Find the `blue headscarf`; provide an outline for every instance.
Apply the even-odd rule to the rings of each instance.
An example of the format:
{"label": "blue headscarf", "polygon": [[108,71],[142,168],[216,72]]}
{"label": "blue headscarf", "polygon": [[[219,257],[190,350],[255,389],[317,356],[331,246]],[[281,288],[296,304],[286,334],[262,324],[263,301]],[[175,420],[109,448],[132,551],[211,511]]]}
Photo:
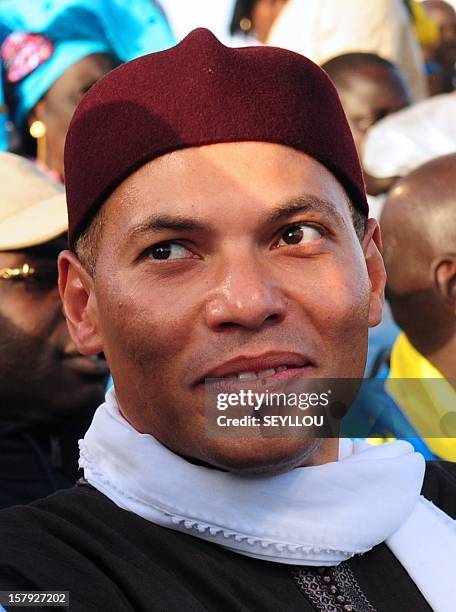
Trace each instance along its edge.
{"label": "blue headscarf", "polygon": [[[66,69],[84,57],[96,53],[107,53],[124,62],[145,54],[169,48],[176,42],[164,14],[151,0],[0,0],[0,45],[14,32],[22,32],[42,34],[52,42],[53,50],[52,56],[13,85],[16,102],[12,119],[18,126],[22,125],[30,111]],[[5,133],[1,128],[1,122],[5,123],[6,117],[4,112],[0,117],[0,150],[5,148]],[[2,90],[0,92],[0,105],[4,104]]]}

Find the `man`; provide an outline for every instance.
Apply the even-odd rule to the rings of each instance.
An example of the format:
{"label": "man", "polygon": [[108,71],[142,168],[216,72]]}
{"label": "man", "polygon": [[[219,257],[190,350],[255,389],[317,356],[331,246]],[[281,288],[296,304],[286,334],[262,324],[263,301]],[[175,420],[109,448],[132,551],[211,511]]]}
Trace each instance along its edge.
{"label": "man", "polygon": [[443,71],[445,87],[444,91],[450,91],[454,90],[456,53],[456,12],[453,6],[442,0],[425,0],[423,4],[427,12],[434,21],[438,24],[440,35],[439,42],[434,51],[434,60],[441,67]]}
{"label": "man", "polygon": [[67,217],[64,193],[59,186],[44,176],[29,162],[12,154],[2,153],[0,157],[0,321],[0,507],[27,502],[47,495],[61,488],[72,486],[77,478],[77,441],[89,424],[95,408],[103,397],[103,389],[107,376],[107,366],[104,359],[81,356],[69,337],[57,288],[57,256],[66,244]]}
{"label": "man", "polygon": [[[411,97],[408,88],[400,71],[393,64],[377,55],[369,53],[348,53],[335,57],[321,66],[332,79],[336,87],[349,122],[358,152],[361,158],[363,148],[363,144],[367,131],[381,119],[402,109],[411,104]],[[384,185],[373,177],[365,175],[367,192],[371,195],[369,202],[372,216],[378,218],[383,200],[377,202],[374,197],[384,190]]]}
{"label": "man", "polygon": [[455,428],[453,418],[456,402],[455,336],[456,332],[454,283],[456,266],[455,257],[454,172],[456,168],[456,155],[451,154],[433,159],[420,166],[399,181],[389,194],[381,218],[382,237],[387,278],[387,295],[393,317],[401,332],[390,349],[383,352],[383,357],[377,359],[376,375],[365,384],[349,417],[352,424],[356,415],[364,424],[367,420],[372,423],[370,434],[377,434],[379,441],[398,437],[408,439],[427,459],[456,461]]}
{"label": "man", "polygon": [[[351,134],[335,90],[322,70],[300,55],[264,47],[227,49],[205,30],[196,30],[174,49],[127,63],[97,83],[76,111],[65,146],[70,250],[60,256],[60,288],[71,335],[82,354],[106,353],[115,385],[98,411],[80,447],[85,479],[76,489],[0,515],[0,589],[68,589],[73,610],[111,609],[122,610],[327,610],[451,609],[456,601],[453,582],[444,574],[456,549],[446,513],[419,499],[425,461],[404,442],[371,449],[332,437],[245,434],[232,437],[206,430],[212,406],[204,407],[209,391],[231,392],[235,400],[245,384],[257,392],[333,378],[350,379],[363,376],[368,326],[379,323],[385,279],[377,222],[368,219],[361,172]],[[427,476],[428,495],[453,513],[450,476],[435,470]],[[443,587],[430,567],[445,576]],[[423,553],[415,552],[417,533]]]}
{"label": "man", "polygon": [[[384,248],[384,260],[388,276],[387,293],[394,318],[402,332],[392,348],[390,371],[387,388],[410,423],[426,441],[427,445],[435,456],[447,460],[456,461],[456,446],[451,434],[456,435],[449,422],[448,438],[438,436],[438,429],[456,408],[456,358],[456,224],[454,192],[454,180],[456,169],[456,154],[450,154],[427,162],[399,181],[388,197],[381,219]],[[410,383],[407,379],[420,379]]]}
{"label": "man", "polygon": [[407,87],[400,71],[390,62],[374,54],[368,53],[348,53],[335,57],[321,66],[331,78],[337,90],[349,122],[358,152],[362,152],[362,144],[367,131],[372,125],[381,119],[411,104],[411,98]]}

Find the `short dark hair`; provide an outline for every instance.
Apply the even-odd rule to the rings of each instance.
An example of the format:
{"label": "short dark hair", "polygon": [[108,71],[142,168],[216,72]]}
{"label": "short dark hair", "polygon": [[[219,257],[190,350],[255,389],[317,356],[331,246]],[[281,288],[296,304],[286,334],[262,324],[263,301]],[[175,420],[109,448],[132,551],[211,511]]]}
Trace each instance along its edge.
{"label": "short dark hair", "polygon": [[85,269],[94,277],[100,241],[105,218],[105,207],[101,206],[91,220],[78,237],[75,242],[74,250],[79,260]]}
{"label": "short dark hair", "polygon": [[344,84],[345,77],[349,74],[362,72],[363,68],[376,67],[382,68],[387,72],[389,72],[396,82],[397,87],[401,89],[403,94],[407,97],[410,97],[406,81],[401,71],[396,65],[384,58],[373,53],[361,52],[353,52],[339,55],[325,62],[321,67],[331,78],[337,87]]}
{"label": "short dark hair", "polygon": [[339,73],[339,72],[358,69],[365,66],[376,66],[391,70],[396,68],[395,64],[384,58],[376,54],[367,52],[351,52],[336,56],[325,62],[321,67],[330,75]]}

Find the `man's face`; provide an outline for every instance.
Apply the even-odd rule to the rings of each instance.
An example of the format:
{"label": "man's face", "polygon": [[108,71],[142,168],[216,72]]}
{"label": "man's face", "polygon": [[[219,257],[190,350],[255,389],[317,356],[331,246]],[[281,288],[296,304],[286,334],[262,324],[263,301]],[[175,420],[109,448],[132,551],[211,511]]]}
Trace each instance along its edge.
{"label": "man's face", "polygon": [[[119,404],[125,417],[138,431],[150,433],[177,454],[226,469],[293,467],[303,462],[313,442],[291,438],[241,441],[214,439],[204,435],[204,379],[287,366],[291,370],[267,376],[314,378],[362,377],[365,363],[368,324],[378,324],[382,298],[372,301],[371,287],[363,249],[355,233],[345,193],[335,177],[315,160],[288,147],[266,143],[214,144],[175,152],[148,163],[123,183],[105,203],[105,218],[94,279],[72,265],[67,277],[65,256],[61,261],[62,290],[77,294],[81,279],[88,295],[86,313],[93,323],[94,332],[73,333],[82,351],[104,350],[112,370]],[[78,310],[78,298],[69,298],[66,310]],[[382,294],[382,273],[374,282],[377,294]],[[375,246],[376,266],[382,260]]]}
{"label": "man's face", "polygon": [[368,129],[378,121],[387,116],[402,109],[410,103],[409,99],[405,90],[399,83],[399,78],[385,68],[370,66],[357,73],[346,77],[346,84],[338,89],[339,95],[350,125],[358,152],[361,156],[363,142]]}
{"label": "man's face", "polygon": [[46,165],[62,179],[64,175],[63,159],[65,139],[71,119],[77,106],[85,93],[89,90],[92,85],[114,67],[114,62],[110,55],[103,54],[94,54],[83,58],[71,66],[58,78],[45,95],[37,104],[31,114],[30,123],[37,119],[43,121],[46,126]]}
{"label": "man's face", "polygon": [[456,13],[452,6],[443,3],[439,4],[434,4],[428,5],[426,2],[426,8],[433,20],[435,20],[439,26],[440,33],[440,37],[436,52],[437,59],[452,70],[454,70],[454,65],[456,61]]}
{"label": "man's face", "polygon": [[1,417],[29,419],[40,421],[58,420],[67,415],[91,408],[95,408],[102,398],[107,376],[106,362],[79,356],[70,338],[62,311],[62,305],[58,294],[56,261],[58,253],[66,246],[66,239],[60,238],[41,246],[22,251],[0,252],[0,269],[20,269],[26,263],[36,271],[36,275],[26,279],[0,279],[0,379]]}

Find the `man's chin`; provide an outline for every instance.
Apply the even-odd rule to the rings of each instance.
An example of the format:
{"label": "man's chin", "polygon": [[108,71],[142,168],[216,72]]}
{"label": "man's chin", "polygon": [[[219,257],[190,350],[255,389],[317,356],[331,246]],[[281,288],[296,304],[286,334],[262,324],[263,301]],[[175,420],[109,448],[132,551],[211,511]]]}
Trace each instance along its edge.
{"label": "man's chin", "polygon": [[316,438],[293,438],[289,437],[261,438],[239,438],[211,439],[205,450],[205,463],[222,470],[242,475],[272,475],[287,472],[297,467],[318,463],[317,456],[324,441]]}

